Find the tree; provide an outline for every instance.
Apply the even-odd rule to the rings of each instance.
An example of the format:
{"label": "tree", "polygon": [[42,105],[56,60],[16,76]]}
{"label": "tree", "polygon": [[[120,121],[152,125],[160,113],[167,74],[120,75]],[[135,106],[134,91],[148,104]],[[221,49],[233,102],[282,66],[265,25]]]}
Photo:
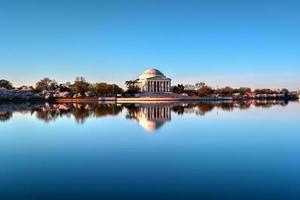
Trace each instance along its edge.
{"label": "tree", "polygon": [[59,84],[58,89],[59,87],[59,92],[71,92],[71,90],[69,86],[71,85],[67,83],[64,84]]}
{"label": "tree", "polygon": [[285,95],[288,95],[289,91],[288,89],[284,88],[283,89],[282,88],[280,92]]}
{"label": "tree", "polygon": [[14,88],[13,87],[11,83],[8,81],[3,79],[1,80],[0,81],[0,88],[4,88],[9,90]]}
{"label": "tree", "polygon": [[205,97],[211,94],[213,94],[213,89],[211,87],[207,86],[202,86],[202,87],[198,89],[198,96],[203,97]]}
{"label": "tree", "polygon": [[73,91],[76,93],[80,93],[82,95],[86,92],[90,91],[89,90],[90,84],[86,81],[84,77],[76,77],[74,84],[72,86]]}
{"label": "tree", "polygon": [[257,94],[270,94],[277,93],[275,92],[270,89],[255,89],[254,93],[255,92]]}
{"label": "tree", "polygon": [[206,85],[204,82],[200,82],[195,84],[195,88],[200,88]]}
{"label": "tree", "polygon": [[59,87],[58,83],[54,80],[53,79],[50,83],[49,87],[49,91],[50,89],[51,91],[59,89]]}
{"label": "tree", "polygon": [[241,95],[245,95],[246,93],[250,93],[251,92],[251,88],[243,87],[241,87],[237,90],[239,94],[240,93]]}
{"label": "tree", "polygon": [[135,94],[140,92],[140,89],[137,85],[137,80],[128,80],[130,81],[126,81],[125,84],[127,88],[127,89],[126,93],[131,94]]}
{"label": "tree", "polygon": [[97,83],[91,86],[92,93],[93,92],[95,96],[113,96],[117,94],[123,93],[123,89],[118,86],[119,85],[113,84],[101,83]]}
{"label": "tree", "polygon": [[235,91],[233,88],[229,87],[225,87],[225,88],[218,89],[217,88],[216,93],[221,95],[224,96],[228,96],[232,95]]}
{"label": "tree", "polygon": [[124,93],[124,90],[122,88],[115,84],[112,84],[112,86],[113,92],[111,93],[116,94],[120,94]]}
{"label": "tree", "polygon": [[180,94],[184,93],[184,85],[182,84],[178,84],[177,86],[173,86],[171,89],[173,93],[177,93]]}
{"label": "tree", "polygon": [[50,91],[57,90],[59,88],[58,83],[54,80],[52,80],[48,78],[43,78],[45,79],[42,79],[36,83],[35,88],[36,91],[41,91],[39,92],[46,90],[46,91]]}

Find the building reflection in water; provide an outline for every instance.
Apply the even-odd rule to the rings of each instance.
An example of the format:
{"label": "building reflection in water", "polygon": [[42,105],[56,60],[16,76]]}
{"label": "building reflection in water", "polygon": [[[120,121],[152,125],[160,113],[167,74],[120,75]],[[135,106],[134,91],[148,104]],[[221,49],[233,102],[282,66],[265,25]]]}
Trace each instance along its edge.
{"label": "building reflection in water", "polygon": [[146,131],[150,132],[154,132],[167,122],[172,120],[171,119],[171,106],[158,105],[148,104],[149,105],[145,105],[139,106],[141,105],[135,105],[136,110],[131,108],[133,107],[128,107],[128,114],[127,118],[135,119]]}

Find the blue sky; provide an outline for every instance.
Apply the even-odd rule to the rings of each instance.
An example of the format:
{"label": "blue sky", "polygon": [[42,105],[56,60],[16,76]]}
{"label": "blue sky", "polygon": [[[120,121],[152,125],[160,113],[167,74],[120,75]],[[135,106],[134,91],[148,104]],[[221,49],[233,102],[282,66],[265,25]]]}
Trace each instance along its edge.
{"label": "blue sky", "polygon": [[203,81],[212,86],[243,86],[300,89],[300,1],[284,0],[206,0],[102,0],[0,0],[0,78],[8,79],[17,85],[32,84],[45,76],[62,82],[74,80],[76,76],[83,76],[90,82],[113,82],[123,85],[125,80],[134,79],[147,68],[154,66],[173,79],[173,83],[193,83]]}

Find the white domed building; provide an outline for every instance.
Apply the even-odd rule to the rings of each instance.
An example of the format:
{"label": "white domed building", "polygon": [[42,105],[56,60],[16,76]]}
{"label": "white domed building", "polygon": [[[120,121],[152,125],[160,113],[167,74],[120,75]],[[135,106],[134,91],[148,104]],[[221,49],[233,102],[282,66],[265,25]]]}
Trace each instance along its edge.
{"label": "white domed building", "polygon": [[142,93],[167,93],[171,91],[171,79],[166,77],[163,73],[156,69],[152,69],[154,68],[144,71],[144,73],[140,75],[138,80],[137,81],[137,85]]}

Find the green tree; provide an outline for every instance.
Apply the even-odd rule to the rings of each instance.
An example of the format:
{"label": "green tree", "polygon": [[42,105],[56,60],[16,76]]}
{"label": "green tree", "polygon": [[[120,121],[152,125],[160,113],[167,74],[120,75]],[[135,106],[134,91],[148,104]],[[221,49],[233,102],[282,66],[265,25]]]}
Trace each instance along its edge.
{"label": "green tree", "polygon": [[8,89],[13,89],[13,87],[11,83],[8,81],[3,79],[1,80],[0,81],[0,89],[1,87],[10,90]]}
{"label": "green tree", "polygon": [[140,90],[138,86],[137,85],[137,80],[128,80],[130,81],[126,81],[125,84],[127,88],[126,93],[131,94],[135,94],[140,92]]}
{"label": "green tree", "polygon": [[114,94],[123,94],[124,92],[124,90],[122,88],[115,84],[110,85],[112,86],[113,95]]}
{"label": "green tree", "polygon": [[181,94],[184,93],[184,85],[182,84],[178,84],[177,86],[173,86],[171,89],[172,92],[175,93]]}

